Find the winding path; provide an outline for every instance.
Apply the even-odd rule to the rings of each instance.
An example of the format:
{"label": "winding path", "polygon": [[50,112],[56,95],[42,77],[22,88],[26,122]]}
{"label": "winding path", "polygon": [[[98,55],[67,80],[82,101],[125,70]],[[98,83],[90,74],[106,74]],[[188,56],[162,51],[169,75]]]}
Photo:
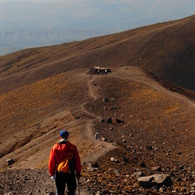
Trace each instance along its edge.
{"label": "winding path", "polygon": [[[101,119],[101,117],[85,109],[86,102],[81,105],[81,110],[89,116],[93,118],[87,121],[85,135],[92,143],[94,143],[93,147],[93,151],[89,152],[89,154],[82,159],[82,162],[90,162],[95,161],[104,154],[109,151],[115,148],[116,148],[116,146],[110,143],[101,141],[102,140],[97,139],[96,141],[95,136],[93,133],[93,122],[96,121],[100,121]],[[93,81],[97,76],[94,75],[93,77],[92,75],[88,82],[88,95],[92,97],[94,102],[97,99],[98,95],[96,95],[94,90],[92,86]]]}

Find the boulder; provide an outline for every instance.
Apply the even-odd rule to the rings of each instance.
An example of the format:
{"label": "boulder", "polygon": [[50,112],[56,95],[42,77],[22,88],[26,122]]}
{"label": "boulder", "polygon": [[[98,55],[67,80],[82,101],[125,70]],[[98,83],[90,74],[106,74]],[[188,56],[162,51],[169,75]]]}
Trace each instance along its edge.
{"label": "boulder", "polygon": [[146,149],[148,150],[152,150],[152,146],[149,145],[149,147],[147,144]]}
{"label": "boulder", "polygon": [[171,178],[168,174],[154,174],[153,176],[154,178],[154,182],[159,186],[160,184],[160,186],[164,185],[167,186],[171,186],[172,185],[172,181]]}
{"label": "boulder", "polygon": [[140,165],[140,167],[146,168],[146,166],[145,162],[141,162]]}
{"label": "boulder", "polygon": [[102,141],[106,141],[106,138],[102,137],[101,138]]}
{"label": "boulder", "polygon": [[98,162],[92,162],[91,165],[93,168],[99,168],[99,166]]}
{"label": "boulder", "polygon": [[119,163],[119,160],[113,157],[112,158],[111,156],[110,161],[117,163]]}
{"label": "boulder", "polygon": [[106,97],[101,101],[105,102],[109,102],[108,98]]}
{"label": "boulder", "polygon": [[116,118],[116,123],[124,123],[124,121]]}
{"label": "boulder", "polygon": [[15,162],[13,159],[7,159],[6,161],[8,166],[9,166]]}
{"label": "boulder", "polygon": [[124,162],[129,163],[129,158],[125,156],[123,158]]}
{"label": "boulder", "polygon": [[150,176],[146,176],[140,177],[138,178],[139,186],[147,188],[150,188],[154,186],[153,183],[154,185],[153,181],[154,179],[152,175]]}
{"label": "boulder", "polygon": [[107,118],[106,122],[108,123],[112,123],[112,118],[110,117],[108,118]]}
{"label": "boulder", "polygon": [[171,186],[173,182],[172,183],[171,177],[167,174],[155,174],[153,175],[141,177],[138,178],[139,185],[146,188],[150,188],[154,186],[160,187],[164,185],[165,186]]}
{"label": "boulder", "polygon": [[75,116],[75,119],[80,119],[80,117],[79,116]]}
{"label": "boulder", "polygon": [[105,121],[106,120],[102,118],[101,121],[101,123],[104,123]]}

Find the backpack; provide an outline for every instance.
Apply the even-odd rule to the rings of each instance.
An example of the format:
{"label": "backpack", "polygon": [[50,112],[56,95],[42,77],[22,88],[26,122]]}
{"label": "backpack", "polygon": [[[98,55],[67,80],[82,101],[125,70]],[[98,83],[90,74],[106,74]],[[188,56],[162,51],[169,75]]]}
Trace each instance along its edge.
{"label": "backpack", "polygon": [[57,171],[60,172],[67,174],[69,174],[73,172],[74,172],[74,157],[73,159],[74,153],[74,146],[71,144],[69,151],[65,158],[64,158],[62,162],[59,163],[57,167]]}

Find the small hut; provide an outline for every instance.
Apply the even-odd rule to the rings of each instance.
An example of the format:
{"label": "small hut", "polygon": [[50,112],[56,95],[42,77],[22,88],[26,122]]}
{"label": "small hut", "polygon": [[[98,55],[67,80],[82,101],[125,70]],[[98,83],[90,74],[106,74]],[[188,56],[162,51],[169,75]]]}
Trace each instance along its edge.
{"label": "small hut", "polygon": [[95,66],[93,66],[95,67],[90,70],[91,75],[92,74],[105,74],[110,72],[112,71],[108,68],[106,68]]}

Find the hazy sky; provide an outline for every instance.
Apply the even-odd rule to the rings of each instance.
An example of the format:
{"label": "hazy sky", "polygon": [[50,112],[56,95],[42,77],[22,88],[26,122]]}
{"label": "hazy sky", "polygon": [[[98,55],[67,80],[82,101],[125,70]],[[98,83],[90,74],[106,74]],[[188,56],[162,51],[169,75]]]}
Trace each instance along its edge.
{"label": "hazy sky", "polygon": [[53,29],[58,28],[77,28],[75,29],[84,28],[109,28],[113,31],[118,31],[152,23],[176,19],[191,15],[195,13],[195,0],[101,0],[30,0],[1,0],[0,2],[1,30],[14,28],[18,26],[20,28],[27,28],[30,26],[33,28],[39,28],[41,27]]}
{"label": "hazy sky", "polygon": [[[33,37],[33,41],[44,45],[51,44],[55,44],[55,36],[59,36],[59,31],[61,34],[61,38],[56,43],[66,42],[68,41],[84,39],[92,36],[96,36],[118,32],[131,29],[137,27],[155,23],[177,19],[195,14],[195,0],[0,0],[0,47],[13,39],[12,42],[16,45],[23,40],[19,40],[20,35],[25,37],[25,41],[29,40],[27,47],[31,46],[29,38]],[[48,42],[41,42],[40,37],[42,37],[36,34],[44,31],[49,33],[47,38]],[[46,35],[44,35],[41,39],[45,39]],[[15,34],[14,39],[11,37]],[[14,42],[15,39],[18,43]],[[64,38],[62,35],[64,32]],[[51,42],[51,37],[53,41]]]}

